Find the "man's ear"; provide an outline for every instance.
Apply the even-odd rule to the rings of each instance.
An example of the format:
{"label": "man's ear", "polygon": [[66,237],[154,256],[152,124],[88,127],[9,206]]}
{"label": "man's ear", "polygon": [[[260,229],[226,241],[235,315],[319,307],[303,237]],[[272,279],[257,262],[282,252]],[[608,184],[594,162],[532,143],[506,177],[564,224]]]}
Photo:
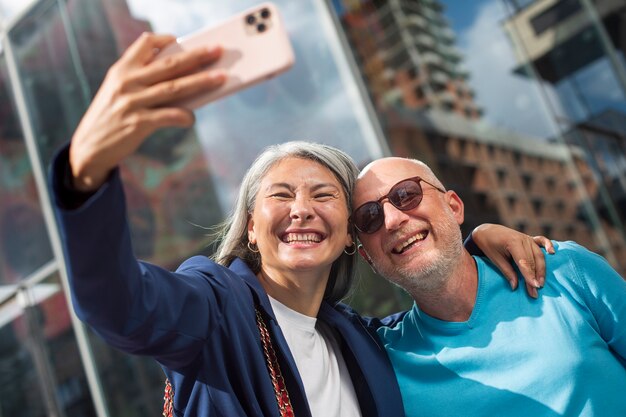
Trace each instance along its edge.
{"label": "man's ear", "polygon": [[464,204],[462,200],[455,191],[450,190],[446,192],[447,197],[446,200],[456,220],[459,225],[463,224],[464,220]]}

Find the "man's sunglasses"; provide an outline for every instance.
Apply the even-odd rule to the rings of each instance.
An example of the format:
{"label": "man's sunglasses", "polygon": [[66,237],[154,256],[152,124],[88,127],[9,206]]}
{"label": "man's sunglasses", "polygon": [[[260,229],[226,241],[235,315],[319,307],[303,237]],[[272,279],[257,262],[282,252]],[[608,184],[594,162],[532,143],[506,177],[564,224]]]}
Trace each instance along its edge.
{"label": "man's sunglasses", "polygon": [[421,203],[423,196],[423,191],[420,182],[424,182],[439,191],[445,194],[445,190],[425,180],[418,176],[405,179],[392,186],[387,194],[375,201],[370,201],[363,204],[354,210],[350,220],[359,232],[370,234],[374,233],[380,229],[384,222],[384,210],[382,202],[386,199],[397,209],[403,211],[407,211],[415,208]]}

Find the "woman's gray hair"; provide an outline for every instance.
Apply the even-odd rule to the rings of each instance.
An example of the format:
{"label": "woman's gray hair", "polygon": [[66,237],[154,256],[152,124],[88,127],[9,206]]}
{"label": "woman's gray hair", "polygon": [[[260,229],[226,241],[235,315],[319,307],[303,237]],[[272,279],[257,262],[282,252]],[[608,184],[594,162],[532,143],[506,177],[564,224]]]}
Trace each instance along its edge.
{"label": "woman's gray hair", "polygon": [[[262,181],[267,173],[274,165],[287,158],[299,158],[314,161],[329,169],[335,176],[343,188],[347,203],[348,215],[352,212],[351,200],[358,169],[348,154],[333,147],[323,144],[300,141],[293,141],[267,147],[257,158],[244,176],[233,211],[222,224],[219,232],[220,242],[213,259],[221,265],[228,266],[236,258],[241,258],[251,269],[255,273],[260,272],[261,258],[259,252],[252,252],[248,247],[248,224],[249,214],[253,212],[257,195]],[[325,292],[324,299],[334,304],[344,298],[351,289],[356,261],[356,256],[344,253],[333,263]],[[355,246],[356,238],[350,224],[349,226]]]}

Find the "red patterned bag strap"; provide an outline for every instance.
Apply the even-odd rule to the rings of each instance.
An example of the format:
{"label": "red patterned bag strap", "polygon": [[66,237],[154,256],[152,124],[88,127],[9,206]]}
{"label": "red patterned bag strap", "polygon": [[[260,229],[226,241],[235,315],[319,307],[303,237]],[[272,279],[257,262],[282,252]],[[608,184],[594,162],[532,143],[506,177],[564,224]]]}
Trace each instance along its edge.
{"label": "red patterned bag strap", "polygon": [[169,380],[170,379],[165,379],[164,398],[163,414],[162,412],[163,417],[174,417],[173,408],[173,400],[174,394],[173,389]]}
{"label": "red patterned bag strap", "polygon": [[257,324],[260,332],[265,357],[275,393],[280,412],[280,417],[294,417],[293,409],[291,403],[275,352],[272,345],[270,335],[261,314],[257,308],[255,308]]}
{"label": "red patterned bag strap", "polygon": [[[264,354],[274,389],[276,398],[280,412],[280,417],[294,417],[293,409],[291,403],[275,352],[272,345],[270,335],[262,316],[258,309],[255,308],[257,325],[260,333],[263,346]],[[165,380],[163,417],[174,417],[173,406],[174,391],[169,379]]]}

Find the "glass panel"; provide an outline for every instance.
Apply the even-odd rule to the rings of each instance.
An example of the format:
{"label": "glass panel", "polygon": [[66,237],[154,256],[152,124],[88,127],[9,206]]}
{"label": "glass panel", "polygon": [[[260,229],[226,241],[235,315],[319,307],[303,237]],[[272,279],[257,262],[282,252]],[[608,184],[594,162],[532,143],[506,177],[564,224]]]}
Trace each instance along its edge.
{"label": "glass panel", "polygon": [[[626,70],[624,56],[626,45],[619,29],[625,24],[624,15],[626,6],[623,2],[609,1],[600,3],[583,0],[569,0],[552,4],[546,1],[538,1],[526,10],[512,13],[505,24],[511,37],[512,44],[524,54],[518,54],[519,67],[532,68],[534,75],[541,79],[557,121],[561,126],[564,142],[570,145],[573,152],[582,152],[581,159],[592,178],[587,180],[584,174],[580,173],[588,196],[588,206],[594,213],[585,212],[582,216],[592,223],[595,232],[604,231],[604,237],[596,236],[607,255],[613,254],[623,269],[624,237],[624,226],[626,219],[626,198],[623,178],[626,174],[623,162],[625,157],[623,137],[626,133]],[[542,20],[545,26],[538,32],[535,24]],[[528,30],[530,24],[534,31]]]}
{"label": "glass panel", "polygon": [[150,358],[131,356],[114,349],[105,344],[100,337],[89,331],[92,349],[98,368],[101,386],[105,394],[108,409],[111,416],[161,416],[163,409],[163,393],[165,377],[162,370],[155,361]]}
{"label": "glass panel", "polygon": [[[619,29],[624,27],[625,3],[617,1],[597,2],[572,0],[558,1],[483,0],[470,2],[446,1],[349,1],[334,4],[371,95],[394,154],[420,158],[430,165],[446,185],[459,193],[466,204],[464,234],[483,221],[501,223],[531,234],[546,234],[557,240],[574,240],[606,256],[623,275],[626,271],[626,244],[624,228],[626,214],[624,148],[626,105],[623,77],[625,45]],[[602,24],[597,25],[585,3],[592,4]]]}
{"label": "glass panel", "polygon": [[[380,152],[361,101],[355,103],[356,89],[340,60],[342,56],[323,4],[317,1],[289,2],[278,2],[294,45],[297,63],[291,71],[268,82],[199,110],[195,127],[188,130],[167,129],[154,135],[121,167],[130,206],[131,227],[137,256],[173,268],[189,254],[207,252],[207,228],[220,222],[223,212],[229,210],[244,171],[261,149],[270,144],[292,139],[320,140],[347,150],[361,164]],[[252,1],[222,3],[190,2],[183,8],[171,1],[159,1],[148,6],[140,1],[130,1],[127,9],[115,1],[82,2],[69,0],[62,10],[52,1],[44,1],[10,31],[10,37],[14,44],[39,146],[45,163],[49,162],[55,149],[66,141],[107,70],[121,52],[143,31],[172,32],[183,35],[257,3]]]}
{"label": "glass panel", "polygon": [[51,260],[53,256],[42,213],[29,158],[27,152],[22,131],[15,108],[4,56],[3,53],[0,57],[0,251],[0,284],[13,283],[27,276]]}
{"label": "glass panel", "polygon": [[[603,9],[601,25],[596,25],[578,0],[567,2],[577,5],[577,9],[565,19],[554,22],[546,28],[545,33],[537,34],[530,30],[529,24],[535,15],[549,11],[543,1],[536,2],[531,9],[512,15],[507,21],[506,26],[514,45],[519,51],[517,72],[522,73],[531,66],[535,73],[551,90],[551,104],[561,123],[583,122],[591,117],[609,111],[626,112],[626,100],[624,79],[620,83],[619,70],[624,71],[624,52],[626,45],[617,33],[619,26],[626,22],[618,10]],[[604,44],[604,35],[612,44]]]}
{"label": "glass panel", "polygon": [[[68,141],[73,130],[85,108],[90,96],[90,88],[99,85],[107,66],[115,59],[116,51],[109,32],[105,32],[102,44],[92,42],[89,55],[93,59],[85,63],[84,67],[76,62],[79,44],[85,48],[91,39],[89,35],[91,30],[97,31],[102,25],[100,17],[80,13],[71,1],[68,5],[68,14],[76,14],[78,19],[84,18],[79,25],[84,28],[85,36],[80,43],[69,37],[58,2],[53,0],[45,0],[40,2],[10,30],[9,37],[13,45],[22,83],[41,157],[45,165],[49,163],[56,149],[62,144]],[[95,13],[102,12],[98,8],[99,2],[85,2],[91,4],[87,8]],[[92,64],[95,61],[101,65]],[[88,72],[89,76],[83,76]]]}
{"label": "glass panel", "polygon": [[[80,359],[65,297],[62,291],[58,276],[54,276],[42,282],[19,291],[18,295],[5,300],[0,306],[0,378],[0,415],[35,416],[61,415],[66,416],[91,416],[95,413],[87,387],[86,379]],[[3,290],[8,291],[6,285]]]}
{"label": "glass panel", "polygon": [[[217,189],[217,198],[223,211],[229,210],[233,203],[234,193],[245,170],[263,147],[275,143],[296,139],[322,141],[346,150],[360,163],[371,159],[372,147],[367,141],[372,135],[369,123],[362,120],[362,103],[353,101],[351,80],[343,72],[337,59],[342,59],[325,7],[322,2],[310,0],[296,2],[283,0],[276,1],[295,49],[296,63],[290,71],[267,82],[198,110],[195,132],[205,158],[211,168],[213,184]],[[129,4],[133,17],[150,22],[149,30],[185,35],[205,25],[213,24],[234,13],[259,3],[255,0],[241,0],[229,2],[212,2],[198,1],[186,2],[184,9],[172,1],[156,0],[151,7],[145,7],[143,1],[131,0]]]}
{"label": "glass panel", "polygon": [[[265,145],[292,139],[304,139],[321,141],[346,149],[361,165],[381,153],[375,134],[346,63],[324,3],[317,0],[293,2],[277,1],[294,44],[297,64],[290,72],[239,94],[199,110],[195,127],[187,130],[163,130],[147,140],[137,153],[120,167],[126,190],[135,253],[172,270],[185,258],[197,253],[209,254],[207,230],[222,219],[222,213],[231,207],[244,170]],[[48,164],[57,148],[67,141],[109,67],[129,44],[143,31],[172,32],[180,36],[258,3],[244,0],[225,2],[188,1],[183,5],[170,1],[66,0],[61,1],[43,0],[8,32],[19,67],[20,77],[42,161]],[[162,400],[163,374],[153,362],[124,355],[105,346],[97,336],[92,341],[102,386],[111,415],[158,415]]]}

